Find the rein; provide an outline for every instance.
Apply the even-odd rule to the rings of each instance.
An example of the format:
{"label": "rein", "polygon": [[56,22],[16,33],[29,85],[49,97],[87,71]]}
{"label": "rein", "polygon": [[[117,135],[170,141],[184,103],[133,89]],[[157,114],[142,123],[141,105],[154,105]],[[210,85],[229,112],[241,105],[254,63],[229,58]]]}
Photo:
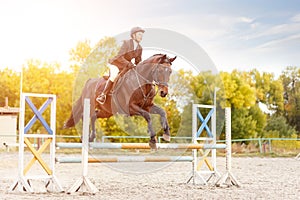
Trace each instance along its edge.
{"label": "rein", "polygon": [[158,86],[159,87],[161,85],[168,87],[168,84],[166,82],[162,82],[158,81],[158,72],[159,67],[166,67],[164,66],[160,66],[160,65],[158,62],[155,67],[152,69],[152,73],[153,81],[151,82],[143,76],[134,68],[133,69],[135,73],[136,78],[138,83],[139,88],[140,88],[144,99],[144,103],[143,103],[142,107],[144,106],[147,100],[147,99],[152,98],[157,95],[159,88],[155,91],[153,96],[150,96],[151,92],[151,91],[155,90],[155,87],[152,87],[149,93],[147,94],[143,91],[141,81],[140,83],[140,78],[144,80],[147,83],[145,84],[150,84],[154,86]]}
{"label": "rein", "polygon": [[146,95],[143,90],[142,87],[139,77],[141,77],[145,82],[146,80],[146,84],[157,85],[157,83],[155,81],[151,82],[140,74],[140,72],[139,74],[135,68],[132,70],[134,70],[136,77],[139,87],[141,90],[142,94],[144,98],[144,100],[143,107],[145,103],[148,98],[153,98],[158,92],[158,88],[155,92],[153,96],[150,96],[151,92],[153,90],[153,86],[152,89],[147,95]]}

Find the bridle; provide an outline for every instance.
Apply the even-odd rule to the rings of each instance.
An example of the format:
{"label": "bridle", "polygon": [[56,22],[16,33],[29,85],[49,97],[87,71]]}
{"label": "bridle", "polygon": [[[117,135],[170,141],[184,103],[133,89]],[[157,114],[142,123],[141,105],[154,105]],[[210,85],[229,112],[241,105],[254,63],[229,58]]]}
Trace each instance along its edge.
{"label": "bridle", "polygon": [[[152,98],[157,94],[158,90],[155,92],[153,96],[150,96],[151,92],[151,91],[146,95],[143,90],[142,87],[142,85],[140,81],[140,78],[144,80],[147,83],[145,84],[149,84],[153,86],[157,85],[156,84],[154,81],[152,82],[147,79],[143,76],[134,68],[133,69],[135,73],[138,84],[139,87],[142,93],[144,100],[143,106],[148,98]],[[151,90],[155,89],[153,88],[155,87],[151,87],[152,88]]]}
{"label": "bridle", "polygon": [[160,86],[164,86],[168,87],[168,83],[167,81],[169,80],[163,80],[163,82],[158,80],[158,73],[159,69],[163,68],[164,69],[163,72],[165,73],[169,73],[169,72],[171,69],[167,66],[165,66],[161,64],[157,64],[152,71],[152,76],[154,80],[153,80],[155,83],[155,85]]}
{"label": "bridle", "polygon": [[[153,67],[152,72],[153,81],[149,81],[148,79],[143,76],[134,68],[133,69],[135,73],[136,77],[139,87],[141,90],[144,100],[143,106],[144,105],[147,99],[152,98],[158,93],[158,88],[154,93],[154,95],[151,95],[151,91],[156,89],[154,88],[156,87],[152,87],[150,92],[147,93],[149,94],[145,94],[142,88],[142,85],[140,79],[142,79],[147,84],[149,84],[153,86],[159,86],[157,87],[164,86],[168,87],[168,83],[164,79],[163,82],[159,80],[158,79],[158,72],[162,67],[166,69],[170,69],[169,68],[168,66],[165,66],[159,63],[158,63]],[[163,70],[164,72],[169,73],[169,71],[167,70]]]}

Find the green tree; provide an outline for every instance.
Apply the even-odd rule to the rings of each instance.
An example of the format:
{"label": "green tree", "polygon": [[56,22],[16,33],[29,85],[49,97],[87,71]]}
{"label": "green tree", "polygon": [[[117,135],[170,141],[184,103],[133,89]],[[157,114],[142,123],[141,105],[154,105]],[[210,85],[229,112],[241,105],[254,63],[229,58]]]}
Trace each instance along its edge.
{"label": "green tree", "polygon": [[190,77],[192,77],[192,72],[190,71],[178,70],[180,71],[173,71],[169,82],[169,93],[167,97],[169,101],[171,101],[176,102],[176,106],[179,111],[182,112],[185,106],[186,106],[191,103],[191,102],[194,98],[192,86],[192,81]]}
{"label": "green tree", "polygon": [[221,98],[225,100],[221,103],[222,108],[227,107],[241,108],[245,107],[248,108],[254,105],[256,100],[255,95],[255,88],[248,83],[246,81],[243,73],[242,73],[235,70],[230,74],[226,72],[222,72],[220,75],[224,86],[224,90],[222,90],[218,93],[223,97]]}
{"label": "green tree", "polygon": [[284,101],[285,99],[284,108],[284,116],[286,117],[287,121],[291,126],[295,127],[299,136],[300,128],[300,122],[299,124],[300,118],[300,68],[294,67],[287,67],[283,72],[280,78],[281,78],[283,84],[284,92]]}
{"label": "green tree", "polygon": [[264,115],[261,111],[256,104],[256,99],[255,86],[246,72],[240,72],[235,70],[231,73],[223,72],[220,74],[224,87],[224,89],[219,92],[222,97],[221,105],[224,109],[224,107],[231,107],[232,111],[232,138],[247,138],[256,137],[262,133],[262,129],[264,128],[266,120]]}
{"label": "green tree", "polygon": [[254,137],[264,137],[264,129],[266,125],[267,121],[267,117],[259,107],[258,105],[253,105],[249,110],[249,115],[252,116],[253,121],[255,121],[255,127],[251,127],[254,128],[256,133],[255,133]]}
{"label": "green tree", "polygon": [[232,137],[233,139],[248,138],[254,137],[256,136],[256,132],[255,128],[256,126],[256,122],[253,118],[249,113],[249,109],[245,108],[240,108],[238,109],[233,109],[232,112],[232,120],[231,124],[232,128]]}
{"label": "green tree", "polygon": [[274,74],[263,72],[262,74],[257,70],[255,69],[250,72],[248,82],[254,86],[256,91],[256,102],[259,103],[259,102],[265,104],[269,110],[274,111],[278,115],[282,114],[283,110],[283,105],[284,101],[283,96],[283,88],[281,80],[277,80],[274,78]]}
{"label": "green tree", "polygon": [[5,97],[8,97],[9,102],[9,106],[14,107],[19,107],[20,91],[20,73],[7,68],[0,70],[0,78],[1,76],[0,83],[0,89],[1,93],[0,106],[4,106],[5,104]]}
{"label": "green tree", "polygon": [[93,48],[88,40],[78,43],[76,47],[70,51],[70,58],[73,62],[72,68],[76,71],[74,71],[76,77],[73,90],[73,101],[75,102],[80,95],[83,87],[87,80],[91,78],[96,78],[102,76],[108,69],[107,65],[109,58],[112,58],[117,52],[119,48],[114,38],[110,38],[106,37],[106,38],[101,39]]}
{"label": "green tree", "polygon": [[232,116],[232,138],[234,139],[247,138],[252,138],[259,137],[263,135],[263,130],[265,126],[266,122],[266,117],[260,109],[256,105],[249,108],[245,108],[233,109]]}
{"label": "green tree", "polygon": [[[196,75],[189,71],[180,70],[177,76],[174,80],[170,82],[170,87],[174,88],[176,96],[173,99],[177,101],[177,105],[184,105],[183,107],[177,106],[181,114],[181,118],[180,127],[178,132],[178,136],[192,136],[192,104],[194,103],[198,104],[213,105],[214,103],[214,90],[218,83],[216,80],[217,76],[209,71],[205,71],[200,73]],[[201,111],[204,116],[208,115],[209,109],[204,109]]]}
{"label": "green tree", "polygon": [[282,116],[278,116],[272,115],[268,120],[268,122],[264,130],[267,131],[267,134],[276,131],[278,132],[278,137],[288,138],[292,136],[293,134],[297,134],[296,133],[295,129],[288,124],[287,123],[286,119]]}
{"label": "green tree", "polygon": [[[22,86],[23,84],[22,92],[29,93],[51,94],[55,94],[57,97],[56,118],[57,134],[63,134],[72,135],[75,133],[71,131],[65,131],[61,130],[64,122],[69,116],[69,111],[71,110],[72,84],[74,80],[73,78],[73,74],[69,72],[61,71],[59,63],[50,63],[42,62],[38,60],[29,60],[24,66],[22,71],[23,77]],[[41,98],[32,98],[31,100],[38,109],[46,99]],[[38,122],[32,127],[31,132],[43,131],[43,126]],[[31,111],[27,105],[26,110],[26,121],[29,121],[33,115],[32,111]],[[49,120],[50,116],[50,109],[47,109],[44,113],[44,117]]]}

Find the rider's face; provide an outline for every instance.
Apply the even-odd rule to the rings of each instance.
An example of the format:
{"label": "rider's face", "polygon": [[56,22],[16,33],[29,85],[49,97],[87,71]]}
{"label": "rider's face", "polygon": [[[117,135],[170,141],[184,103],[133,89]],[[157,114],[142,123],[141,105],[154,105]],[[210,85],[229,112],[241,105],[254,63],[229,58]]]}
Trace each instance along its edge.
{"label": "rider's face", "polygon": [[143,37],[143,32],[138,32],[133,35],[133,39],[137,41],[138,43],[142,41]]}

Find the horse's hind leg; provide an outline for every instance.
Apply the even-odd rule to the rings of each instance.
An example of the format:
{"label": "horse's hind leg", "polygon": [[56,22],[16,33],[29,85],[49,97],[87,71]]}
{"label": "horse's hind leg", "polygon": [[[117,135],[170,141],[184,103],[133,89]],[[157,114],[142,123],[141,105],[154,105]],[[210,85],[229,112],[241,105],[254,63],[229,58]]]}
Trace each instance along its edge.
{"label": "horse's hind leg", "polygon": [[161,125],[164,131],[163,138],[164,140],[169,142],[170,140],[170,129],[166,115],[166,112],[161,108],[155,105],[153,105],[150,110],[150,113],[155,114],[159,114],[161,118],[160,123],[161,121]]}
{"label": "horse's hind leg", "polygon": [[91,118],[91,132],[89,136],[89,142],[93,142],[96,137],[95,122],[97,118],[97,117],[96,113],[92,115]]}

